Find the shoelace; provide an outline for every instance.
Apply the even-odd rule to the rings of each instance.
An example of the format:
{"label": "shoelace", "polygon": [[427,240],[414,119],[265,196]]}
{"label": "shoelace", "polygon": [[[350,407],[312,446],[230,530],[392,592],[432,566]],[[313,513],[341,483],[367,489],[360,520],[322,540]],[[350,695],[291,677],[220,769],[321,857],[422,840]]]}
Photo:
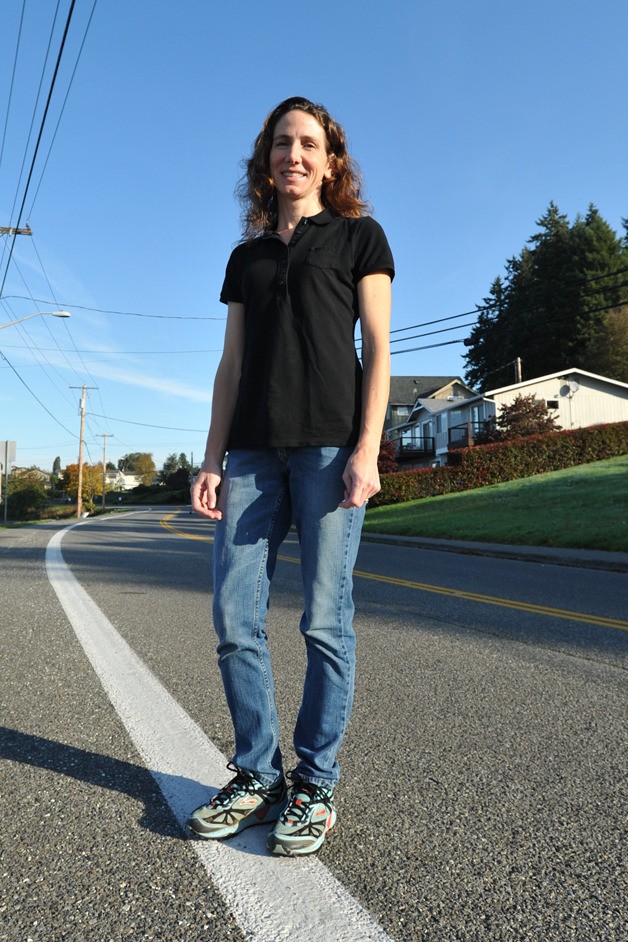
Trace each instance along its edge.
{"label": "shoelace", "polygon": [[[248,773],[237,769],[237,775],[213,797],[210,803],[211,807],[220,807],[229,803],[233,800],[234,793],[243,794],[247,794],[254,793],[258,786],[254,778]],[[234,769],[235,767],[227,766]]]}
{"label": "shoelace", "polygon": [[298,822],[308,814],[310,806],[314,803],[320,803],[324,805],[331,814],[332,808],[331,797],[328,791],[321,787],[313,783],[305,782],[298,782],[298,785],[293,786],[293,792],[289,802],[281,817]]}

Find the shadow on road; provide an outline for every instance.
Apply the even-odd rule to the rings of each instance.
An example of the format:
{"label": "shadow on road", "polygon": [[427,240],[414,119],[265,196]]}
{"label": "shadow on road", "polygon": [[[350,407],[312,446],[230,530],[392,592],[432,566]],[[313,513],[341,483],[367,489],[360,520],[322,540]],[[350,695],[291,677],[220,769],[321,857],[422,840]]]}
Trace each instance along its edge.
{"label": "shadow on road", "polygon": [[[9,728],[0,727],[0,758],[22,763],[61,774],[89,784],[123,793],[144,803],[143,813],[138,822],[140,826],[160,835],[178,839],[186,839],[185,833],[179,825],[165,801],[153,776],[147,769],[141,766]],[[163,789],[201,791],[203,801],[207,799],[208,790],[196,782],[177,776],[158,773]]]}
{"label": "shadow on road", "polygon": [[[156,771],[151,772],[142,766],[6,727],[0,727],[0,758],[51,771],[88,784],[124,794],[143,803],[143,812],[138,821],[139,825],[155,834],[180,840],[190,840],[203,846],[204,841],[197,841],[185,831],[184,823],[190,811],[211,798],[218,790],[218,786],[209,786],[191,778]],[[226,843],[234,852],[257,856],[268,856],[266,845],[267,827],[256,827],[230,838]]]}

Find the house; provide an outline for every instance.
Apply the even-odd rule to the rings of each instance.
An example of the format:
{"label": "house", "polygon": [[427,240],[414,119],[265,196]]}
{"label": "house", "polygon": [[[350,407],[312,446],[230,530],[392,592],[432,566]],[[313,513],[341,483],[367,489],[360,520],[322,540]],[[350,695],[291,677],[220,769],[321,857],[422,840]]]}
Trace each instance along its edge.
{"label": "house", "polygon": [[437,416],[455,404],[476,397],[476,392],[469,387],[457,376],[427,376],[419,377],[391,376],[389,401],[384,426],[386,433],[398,444],[398,462],[416,466],[426,459],[433,459],[435,446],[434,437],[441,424]]}
{"label": "house", "polygon": [[580,428],[595,425],[628,420],[628,384],[575,368],[565,370],[445,403],[427,400],[417,404],[406,423],[387,429],[389,436],[397,442],[400,466],[433,466],[446,463],[448,452],[452,444],[473,444],[473,437],[482,429],[484,421],[498,415],[502,406],[511,404],[517,396],[532,396],[544,402],[559,426],[564,429]]}
{"label": "house", "polygon": [[435,399],[447,401],[448,397],[463,397],[476,394],[458,377],[448,376],[426,376],[418,377],[392,376],[390,382],[390,395],[384,425],[386,429],[408,422],[418,400]]}
{"label": "house", "polygon": [[49,486],[51,482],[51,474],[38,468],[32,468],[18,467],[14,466],[11,471],[12,476],[16,478],[28,475],[31,479],[36,480],[44,486]]}
{"label": "house", "polygon": [[109,490],[120,491],[127,491],[133,489],[142,483],[142,479],[139,475],[127,473],[117,470],[106,470],[106,485]]}

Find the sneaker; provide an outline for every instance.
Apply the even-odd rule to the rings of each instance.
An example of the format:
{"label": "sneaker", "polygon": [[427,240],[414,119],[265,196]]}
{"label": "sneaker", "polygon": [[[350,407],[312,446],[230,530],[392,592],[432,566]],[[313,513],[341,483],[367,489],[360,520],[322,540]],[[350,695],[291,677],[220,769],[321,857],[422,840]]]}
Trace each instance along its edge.
{"label": "sneaker", "polygon": [[309,782],[296,779],[293,783],[288,803],[279,818],[268,839],[267,846],[272,853],[287,856],[298,856],[310,854],[319,850],[323,843],[327,834],[336,823],[336,813],[333,803],[333,791]]}
{"label": "sneaker", "polygon": [[201,838],[210,839],[221,839],[229,837],[253,825],[275,822],[286,803],[287,791],[283,776],[270,786],[264,785],[249,772],[228,766],[237,773],[234,778],[210,800],[208,804],[200,806],[190,816],[187,822],[188,829]]}

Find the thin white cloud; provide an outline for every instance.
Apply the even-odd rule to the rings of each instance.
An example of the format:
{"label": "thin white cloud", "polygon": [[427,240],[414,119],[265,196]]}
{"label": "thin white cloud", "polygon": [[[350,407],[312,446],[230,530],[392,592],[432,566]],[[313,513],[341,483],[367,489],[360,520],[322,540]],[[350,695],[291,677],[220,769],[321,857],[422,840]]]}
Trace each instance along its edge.
{"label": "thin white cloud", "polygon": [[211,391],[194,386],[190,386],[177,380],[169,379],[163,376],[152,376],[135,370],[125,369],[121,367],[111,366],[104,363],[90,363],[90,374],[128,385],[154,390],[163,394],[191,400],[195,402],[211,402],[212,398]]}

